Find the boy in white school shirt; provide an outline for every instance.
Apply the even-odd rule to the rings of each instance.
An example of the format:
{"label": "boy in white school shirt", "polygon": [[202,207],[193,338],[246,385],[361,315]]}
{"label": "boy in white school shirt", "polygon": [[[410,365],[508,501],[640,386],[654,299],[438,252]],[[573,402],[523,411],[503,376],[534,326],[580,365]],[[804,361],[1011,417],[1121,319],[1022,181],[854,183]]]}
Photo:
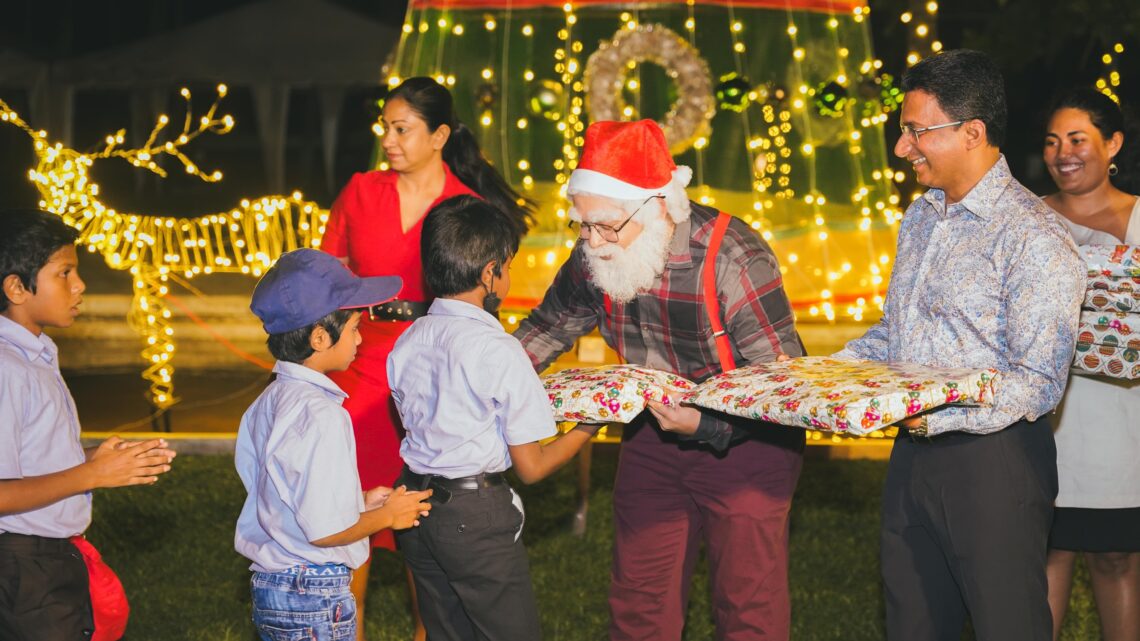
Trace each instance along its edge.
{"label": "boy in white school shirt", "polygon": [[[161,438],[131,443],[112,436],[96,448],[83,449],[75,404],[60,373],[58,348],[43,329],[70,327],[79,313],[85,285],[78,272],[77,231],[56,215],[35,209],[0,210],[0,639],[21,641],[90,638],[96,631],[87,568],[73,539],[80,538],[92,520],[92,493],[94,489],[154,483],[159,475],[168,472],[174,453]],[[114,624],[126,625],[116,616]]]}
{"label": "boy in white school shirt", "polygon": [[355,357],[361,309],[387,301],[397,294],[402,284],[398,277],[357,278],[335,258],[317,250],[301,249],[284,254],[256,285],[250,308],[264,323],[270,351],[278,360],[273,381],[241,418],[234,462],[248,494],[236,526],[235,549],[251,560],[253,620],[262,639],[302,638],[322,641],[355,638],[357,608],[349,587],[352,571],[369,557],[368,536],[382,528],[412,528],[428,512],[430,491],[407,492],[405,488],[374,488],[362,493],[356,465],[355,443],[349,415],[341,405],[347,395],[324,374],[329,371],[346,369]]}
{"label": "boy in white school shirt", "polygon": [[388,360],[389,383],[406,432],[400,451],[406,465],[399,481],[409,487],[433,490],[433,511],[420,527],[395,533],[415,582],[420,612],[430,641],[529,641],[540,638],[541,633],[525,548],[520,540],[523,517],[520,502],[503,475],[511,466],[525,484],[543,479],[571,458],[600,427],[580,425],[546,446],[537,442],[557,434],[547,395],[521,345],[497,321],[498,306],[510,287],[509,266],[519,244],[520,231],[505,214],[483,199],[461,195],[438,204],[424,219],[421,242],[425,281],[437,297],[425,317],[418,318],[398,340]]}

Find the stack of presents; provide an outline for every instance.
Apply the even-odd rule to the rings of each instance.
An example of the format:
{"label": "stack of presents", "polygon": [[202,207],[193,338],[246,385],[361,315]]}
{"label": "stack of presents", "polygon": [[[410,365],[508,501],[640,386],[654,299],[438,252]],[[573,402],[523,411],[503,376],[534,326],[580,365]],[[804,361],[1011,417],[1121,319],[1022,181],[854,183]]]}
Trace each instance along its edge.
{"label": "stack of presents", "polygon": [[1084,373],[1123,379],[1140,379],[1140,246],[1122,245],[1091,245],[1079,248],[1089,268],[1087,289],[1081,313],[1073,369]]}

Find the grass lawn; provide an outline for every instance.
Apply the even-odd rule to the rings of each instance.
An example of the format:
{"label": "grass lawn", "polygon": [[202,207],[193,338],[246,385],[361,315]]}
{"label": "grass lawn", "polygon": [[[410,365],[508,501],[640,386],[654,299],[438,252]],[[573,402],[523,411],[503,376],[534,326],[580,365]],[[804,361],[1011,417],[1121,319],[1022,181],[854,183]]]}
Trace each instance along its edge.
{"label": "grass lawn", "polygon": [[[88,534],[123,580],[132,604],[128,641],[229,640],[251,641],[256,638],[249,620],[248,562],[232,550],[233,527],[245,496],[229,457],[184,455],[156,486],[99,492],[95,504],[95,521]],[[833,461],[811,458],[805,464],[793,509],[791,544],[791,587],[793,602],[793,640],[884,640],[882,599],[878,576],[877,543],[879,498],[886,471],[885,461]],[[600,445],[595,450],[588,531],[583,539],[570,536],[568,526],[574,507],[573,469],[565,469],[535,486],[520,487],[528,510],[525,536],[547,641],[596,641],[606,638],[608,581],[611,549],[611,492],[617,447]],[[379,554],[374,565],[365,621],[370,641],[409,640],[412,633],[402,564],[391,554]],[[1099,639],[1099,628],[1085,570],[1079,566],[1063,640]],[[702,562],[695,577],[685,638],[690,641],[713,639],[706,571]]]}

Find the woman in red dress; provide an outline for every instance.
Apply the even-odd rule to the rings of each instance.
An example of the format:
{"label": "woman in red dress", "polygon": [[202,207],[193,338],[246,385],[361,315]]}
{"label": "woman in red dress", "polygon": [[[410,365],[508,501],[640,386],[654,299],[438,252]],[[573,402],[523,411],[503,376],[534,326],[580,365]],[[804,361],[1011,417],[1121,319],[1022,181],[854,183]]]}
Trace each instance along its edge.
{"label": "woman in red dress", "polygon": [[[393,485],[403,467],[398,450],[402,431],[386,375],[386,360],[399,336],[415,318],[424,314],[433,297],[424,286],[420,253],[422,219],[433,206],[450,197],[474,193],[510,213],[525,232],[531,217],[531,203],[521,205],[519,196],[484,158],[471,131],[455,117],[451,93],[431,78],[417,77],[408,79],[391,91],[384,103],[382,146],[391,169],[354,174],[333,205],[320,248],[344,261],[357,276],[400,275],[405,283],[398,299],[365,314],[359,328],[363,341],[350,370],[329,375],[349,395],[344,404],[354,424],[359,474],[363,488]],[[370,564],[365,564],[354,573],[352,588],[358,605],[358,639],[363,639],[365,595]],[[386,529],[373,536],[372,546],[395,550],[393,534]],[[425,634],[416,614],[416,639],[422,639]]]}

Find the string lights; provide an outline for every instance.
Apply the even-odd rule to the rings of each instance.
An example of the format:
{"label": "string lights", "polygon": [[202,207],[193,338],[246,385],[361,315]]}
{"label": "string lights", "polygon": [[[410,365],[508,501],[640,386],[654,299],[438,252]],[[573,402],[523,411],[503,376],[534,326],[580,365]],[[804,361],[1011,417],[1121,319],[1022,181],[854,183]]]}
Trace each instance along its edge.
{"label": "string lights", "polygon": [[1099,91],[1119,104],[1120,99],[1115,90],[1120,86],[1119,58],[1124,52],[1123,43],[1118,42],[1113,45],[1111,51],[1105,52],[1101,58],[1103,66],[1102,74],[1096,81],[1096,86]]}
{"label": "string lights", "polygon": [[[391,88],[407,77],[425,75],[445,80],[465,121],[478,123],[484,152],[510,182],[539,203],[538,226],[525,240],[518,263],[527,270],[512,275],[517,310],[529,309],[541,299],[553,270],[566,259],[575,241],[565,230],[565,183],[575,167],[585,125],[600,116],[629,120],[649,117],[667,124],[686,99],[710,99],[713,111],[676,161],[693,167],[692,199],[740,216],[773,246],[781,261],[785,285],[801,318],[871,320],[881,309],[901,209],[895,185],[904,177],[889,167],[883,132],[889,113],[897,109],[899,92],[871,52],[867,7],[862,0],[788,1],[771,10],[772,2],[681,2],[652,5],[580,0],[477,1],[411,0],[387,81]],[[713,91],[693,95],[694,78],[675,75],[690,54],[700,57]],[[640,34],[677,34],[678,46],[661,36],[659,52],[632,45]],[[925,37],[932,44],[937,3],[921,3]],[[604,89],[614,113],[593,114],[590,105]],[[589,62],[597,51],[605,52],[607,74],[590,73]],[[495,85],[494,100],[488,101],[487,83]]]}
{"label": "string lights", "polygon": [[937,35],[936,19],[939,6],[935,0],[910,0],[908,10],[903,12],[900,16],[900,21],[910,27],[908,34],[908,52],[906,60],[908,66],[912,66],[924,58],[938,53],[942,50],[943,46]]}
{"label": "string lights", "polygon": [[[510,182],[540,204],[537,229],[527,236],[514,264],[512,296],[504,302],[508,329],[538,302],[575,242],[566,229],[566,180],[576,166],[587,122],[585,65],[600,43],[650,25],[662,25],[680,36],[709,63],[710,82],[721,81],[731,104],[711,116],[711,133],[703,132],[677,161],[694,167],[693,199],[740,216],[774,247],[796,312],[809,318],[867,320],[881,309],[901,211],[894,187],[904,176],[889,169],[882,127],[898,104],[880,60],[872,56],[867,22],[870,11],[860,0],[832,0],[824,11],[817,2],[786,0],[786,10],[756,8],[746,1],[617,9],[602,0],[456,3],[446,0],[411,0],[387,86],[393,87],[412,75],[429,75],[450,89],[465,121],[472,123],[486,154]],[[162,155],[175,159],[188,174],[209,182],[221,180],[221,172],[201,170],[181,149],[203,133],[224,134],[234,128],[233,118],[217,113],[218,102],[195,118],[185,89],[186,113],[180,133],[168,135],[169,118],[161,117],[142,147],[125,149],[123,131],[108,137],[103,150],[85,154],[50,142],[46,132],[32,130],[12,109],[0,101],[0,121],[18,126],[32,136],[38,165],[28,173],[41,195],[41,205],[80,230],[81,242],[113,268],[132,273],[134,294],[129,321],[142,337],[152,404],[164,409],[176,402],[173,383],[175,339],[166,300],[171,280],[225,272],[260,276],[282,252],[301,247],[318,247],[329,212],[297,193],[244,199],[232,210],[186,219],[116,211],[103,203],[88,171],[95,160],[115,158],[163,176]],[[638,60],[628,60],[621,90],[626,98],[620,118],[660,117],[676,95],[666,102],[647,90],[656,72]],[[932,38],[936,3],[926,3],[927,37]]]}
{"label": "string lights", "polygon": [[131,273],[133,284],[133,299],[127,322],[143,339],[144,378],[149,382],[149,399],[156,408],[165,409],[176,403],[173,380],[176,349],[170,311],[165,300],[173,277],[192,278],[213,273],[239,273],[259,277],[281,253],[300,247],[318,247],[328,212],[298,193],[243,200],[231,210],[192,218],[177,218],[118,211],[101,202],[99,185],[92,180],[88,172],[96,160],[117,158],[161,176],[168,175],[157,161],[162,155],[176,159],[186,173],[209,183],[223,179],[220,171],[203,171],[181,150],[201,134],[226,134],[235,126],[232,116],[216,114],[220,99],[226,95],[226,86],[220,85],[217,98],[203,116],[194,117],[189,89],[180,90],[187,107],[182,129],[175,135],[165,135],[171,118],[161,115],[146,141],[138,148],[124,148],[124,130],[106,137],[103,150],[86,154],[49,141],[47,132],[34,130],[8,105],[0,100],[0,120],[25,130],[32,139],[37,163],[28,175],[40,194],[39,207],[57,214],[80,231],[79,243],[91,252],[100,254],[109,267]]}

